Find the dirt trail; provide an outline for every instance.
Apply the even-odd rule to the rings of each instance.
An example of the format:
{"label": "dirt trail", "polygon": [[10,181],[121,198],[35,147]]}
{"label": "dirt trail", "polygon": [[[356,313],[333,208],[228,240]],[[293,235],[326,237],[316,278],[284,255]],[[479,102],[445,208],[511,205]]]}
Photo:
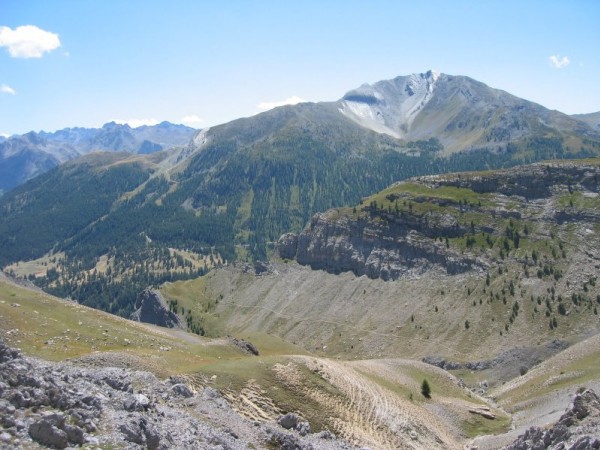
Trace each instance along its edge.
{"label": "dirt trail", "polygon": [[267,393],[262,388],[256,381],[251,379],[247,383],[245,387],[237,394],[232,391],[224,391],[224,397],[231,402],[234,409],[243,416],[253,421],[264,422],[272,422],[276,421],[278,417],[285,412],[276,406],[272,399],[266,396]]}
{"label": "dirt trail", "polygon": [[[403,449],[442,448],[447,449],[462,448],[462,444],[435,415],[370,380],[353,368],[351,363],[339,362],[330,360],[299,356],[294,358],[295,362],[284,366],[279,364],[275,369],[279,377],[292,387],[323,406],[323,410],[331,414],[329,420],[337,434],[354,445],[383,449]],[[339,390],[339,394],[322,389],[308,388],[300,382],[302,377],[296,364],[304,365]]]}

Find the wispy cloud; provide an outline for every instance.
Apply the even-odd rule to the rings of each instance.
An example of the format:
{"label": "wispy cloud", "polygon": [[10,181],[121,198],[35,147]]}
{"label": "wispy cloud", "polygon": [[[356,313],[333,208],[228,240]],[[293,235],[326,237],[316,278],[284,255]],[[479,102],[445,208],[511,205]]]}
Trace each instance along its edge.
{"label": "wispy cloud", "polygon": [[146,118],[138,119],[135,118],[131,119],[114,119],[113,122],[123,125],[126,124],[130,126],[131,128],[135,128],[146,125],[147,126],[152,126],[157,125],[161,122],[153,118]]}
{"label": "wispy cloud", "polygon": [[297,96],[292,96],[282,101],[262,102],[257,105],[257,109],[265,111],[277,107],[287,105],[293,105],[307,101]]}
{"label": "wispy cloud", "polygon": [[0,46],[7,48],[11,57],[16,58],[38,58],[42,57],[44,53],[49,52],[61,46],[58,34],[43,30],[33,25],[24,25],[13,29],[4,26],[0,28]]}
{"label": "wispy cloud", "polygon": [[560,55],[553,55],[549,57],[549,60],[552,66],[557,69],[561,69],[569,65],[571,61],[570,60],[567,56],[560,57]]}
{"label": "wispy cloud", "polygon": [[188,115],[181,118],[180,121],[183,124],[192,127],[197,127],[202,126],[200,125],[206,121],[197,115],[193,114],[192,115]]}
{"label": "wispy cloud", "polygon": [[7,85],[3,84],[1,84],[0,87],[0,92],[3,93],[7,94],[16,95],[16,91],[11,87]]}

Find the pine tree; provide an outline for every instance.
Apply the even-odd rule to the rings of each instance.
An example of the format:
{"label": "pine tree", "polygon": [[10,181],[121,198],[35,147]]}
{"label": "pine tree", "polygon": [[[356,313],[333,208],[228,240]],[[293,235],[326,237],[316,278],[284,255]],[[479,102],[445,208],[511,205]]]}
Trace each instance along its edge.
{"label": "pine tree", "polygon": [[431,389],[427,380],[425,379],[424,379],[421,386],[421,392],[423,396],[427,398],[431,398]]}

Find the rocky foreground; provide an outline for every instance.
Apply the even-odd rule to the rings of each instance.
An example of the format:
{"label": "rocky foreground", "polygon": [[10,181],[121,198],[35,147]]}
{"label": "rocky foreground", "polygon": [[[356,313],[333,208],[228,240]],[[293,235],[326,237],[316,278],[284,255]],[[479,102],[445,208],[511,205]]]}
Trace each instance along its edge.
{"label": "rocky foreground", "polygon": [[591,390],[586,390],[577,394],[568,410],[561,416],[557,423],[545,428],[533,427],[529,429],[514,442],[505,449],[507,450],[524,450],[533,449],[562,450],[566,449],[575,450],[585,450],[600,449],[600,398]]}
{"label": "rocky foreground", "polygon": [[330,432],[311,433],[309,424],[293,414],[282,415],[278,424],[252,422],[240,416],[216,389],[206,387],[195,393],[182,379],[172,378],[162,381],[150,373],[114,368],[98,368],[82,367],[72,363],[52,363],[22,356],[19,351],[8,347],[0,342],[0,447],[8,449],[48,447],[61,449],[85,445],[91,447],[166,449],[170,448],[191,449],[245,449],[249,448],[314,449],[347,449],[354,448],[339,440]]}
{"label": "rocky foreground", "polygon": [[[70,362],[52,363],[22,356],[18,350],[10,348],[0,341],[0,447],[8,449],[45,447],[62,449],[83,446],[94,448],[201,449],[230,449],[267,448],[290,450],[330,450],[355,448],[337,439],[331,432],[311,433],[310,424],[292,413],[280,417],[277,424],[253,422],[240,416],[217,390],[208,386],[196,392],[181,378],[159,379],[149,372],[112,368],[83,367]],[[577,393],[571,405],[556,424],[542,428],[532,427],[506,448],[512,450],[541,449],[600,449],[600,399],[592,390],[584,390]],[[406,448],[416,448],[413,443]]]}

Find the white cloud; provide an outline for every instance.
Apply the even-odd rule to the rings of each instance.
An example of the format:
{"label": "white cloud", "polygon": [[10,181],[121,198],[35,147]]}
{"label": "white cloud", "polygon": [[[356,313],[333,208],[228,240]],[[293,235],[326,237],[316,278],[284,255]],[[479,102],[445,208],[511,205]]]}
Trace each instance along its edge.
{"label": "white cloud", "polygon": [[114,119],[113,122],[123,125],[126,124],[130,126],[131,128],[135,128],[146,125],[147,126],[152,126],[157,125],[161,122],[153,118],[137,119]]}
{"label": "white cloud", "polygon": [[567,56],[560,57],[560,55],[553,55],[549,57],[549,60],[551,64],[554,68],[560,69],[565,67],[571,63],[569,62],[571,62]]}
{"label": "white cloud", "polygon": [[293,105],[307,101],[297,96],[292,96],[282,101],[266,102],[262,102],[257,105],[257,108],[264,111],[277,107],[287,105]]}
{"label": "white cloud", "polygon": [[193,114],[191,115],[185,116],[180,119],[180,122],[185,125],[192,127],[197,127],[202,126],[200,125],[206,121],[198,116],[198,115]]}
{"label": "white cloud", "polygon": [[0,46],[7,48],[11,57],[16,58],[41,58],[45,52],[49,52],[61,46],[58,34],[49,32],[41,29],[33,25],[25,25],[12,29],[8,27],[0,27]]}
{"label": "white cloud", "polygon": [[10,136],[10,134],[6,133],[0,133],[0,136],[5,138],[9,138]]}
{"label": "white cloud", "polygon": [[0,86],[0,93],[10,94],[12,95],[16,95],[16,91],[11,87],[7,85],[3,84],[1,85]]}

